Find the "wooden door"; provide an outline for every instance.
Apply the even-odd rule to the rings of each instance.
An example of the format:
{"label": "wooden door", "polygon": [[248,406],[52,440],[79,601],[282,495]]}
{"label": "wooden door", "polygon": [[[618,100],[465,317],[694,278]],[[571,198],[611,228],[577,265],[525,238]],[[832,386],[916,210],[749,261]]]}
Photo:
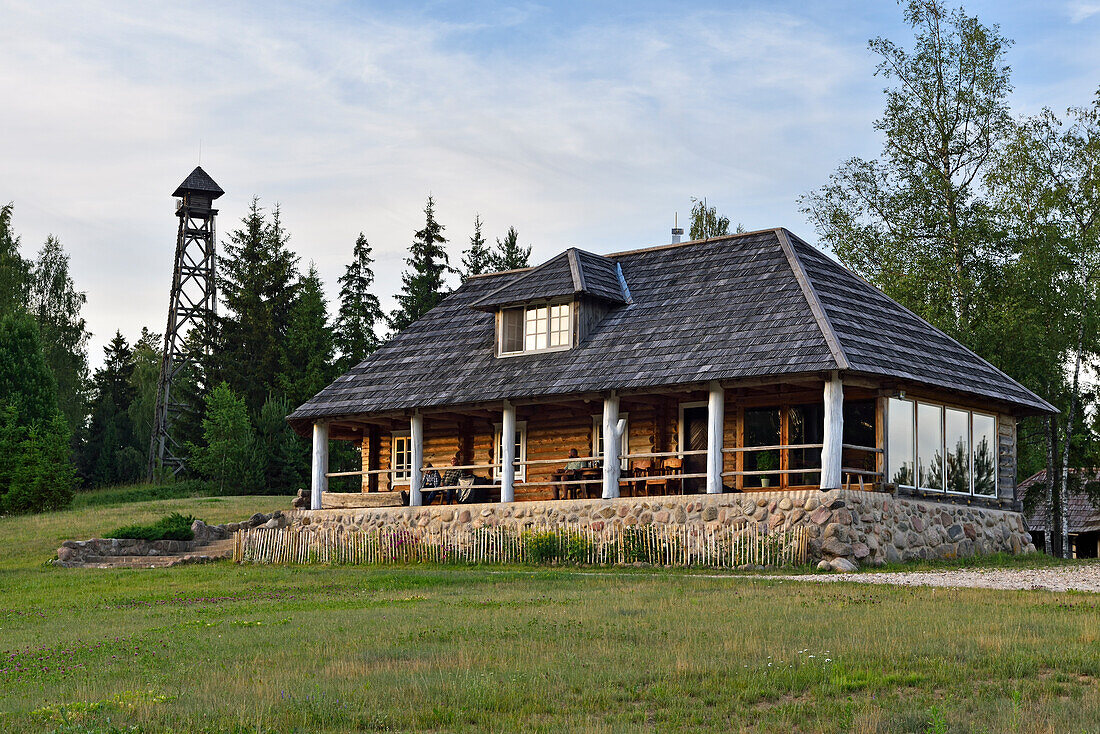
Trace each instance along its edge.
{"label": "wooden door", "polygon": [[[684,406],[683,411],[683,451],[706,451],[708,442],[708,408],[704,406]],[[705,474],[707,463],[705,454],[685,456],[683,469],[684,475],[699,474]],[[705,490],[706,482],[705,478],[684,479],[684,494],[690,494],[699,493]]]}

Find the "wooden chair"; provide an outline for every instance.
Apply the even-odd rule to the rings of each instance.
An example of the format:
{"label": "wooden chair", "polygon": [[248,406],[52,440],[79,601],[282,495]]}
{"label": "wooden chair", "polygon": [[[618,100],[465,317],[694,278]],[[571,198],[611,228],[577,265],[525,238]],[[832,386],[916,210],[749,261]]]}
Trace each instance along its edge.
{"label": "wooden chair", "polygon": [[[655,467],[654,461],[650,459],[640,459],[632,462],[630,476],[635,477],[649,477],[653,475]],[[628,482],[627,485],[630,494],[635,496],[640,495],[642,490],[646,489],[648,495],[648,481],[644,483],[636,482]],[[638,486],[643,484],[647,486]]]}
{"label": "wooden chair", "polygon": [[678,482],[682,484],[682,480],[677,480],[675,475],[682,474],[683,460],[675,457],[663,461],[663,466],[655,470],[654,475],[645,483],[647,496],[660,495],[667,495],[671,486]]}

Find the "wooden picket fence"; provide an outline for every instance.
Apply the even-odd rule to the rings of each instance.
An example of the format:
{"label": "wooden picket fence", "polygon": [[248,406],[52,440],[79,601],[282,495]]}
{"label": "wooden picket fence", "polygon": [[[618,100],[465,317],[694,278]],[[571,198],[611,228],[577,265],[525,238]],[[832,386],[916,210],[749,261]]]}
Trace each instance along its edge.
{"label": "wooden picket fence", "polygon": [[640,562],[666,566],[737,567],[750,566],[772,567],[801,565],[807,563],[807,533],[803,526],[773,532],[754,523],[737,530],[694,524],[647,525],[595,530],[585,524],[519,528],[507,527],[486,528],[446,527],[432,531],[397,528],[338,530],[334,528],[256,528],[240,530],[235,534],[234,559],[235,563],[362,564],[452,563],[459,564],[505,563],[523,564],[560,562],[593,565],[609,565]]}

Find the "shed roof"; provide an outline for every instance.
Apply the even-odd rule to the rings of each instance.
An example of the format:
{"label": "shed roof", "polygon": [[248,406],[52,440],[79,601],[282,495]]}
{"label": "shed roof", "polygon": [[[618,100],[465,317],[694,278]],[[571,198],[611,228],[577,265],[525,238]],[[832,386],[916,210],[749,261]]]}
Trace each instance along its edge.
{"label": "shed roof", "polygon": [[177,188],[171,196],[182,197],[187,192],[201,192],[210,194],[212,199],[216,199],[224,194],[223,189],[198,165],[185,179]]}
{"label": "shed roof", "polygon": [[302,431],[310,419],[514,399],[703,383],[711,380],[810,374],[836,370],[895,378],[956,390],[1007,404],[1020,413],[1054,411],[1051,406],[999,370],[784,229],[775,229],[601,256],[574,250],[588,284],[588,257],[603,280],[600,287],[610,289],[609,264],[614,264],[622,305],[611,309],[582,342],[570,350],[496,358],[494,316],[482,309],[523,296],[542,298],[551,292],[575,293],[569,250],[537,268],[471,278],[434,308],[291,414],[290,422]]}
{"label": "shed roof", "polygon": [[[1047,500],[1045,487],[1046,471],[1042,470],[1019,484],[1018,491],[1024,502],[1026,519],[1029,529],[1043,531],[1047,530],[1047,521],[1050,504]],[[1067,517],[1070,533],[1076,533],[1100,531],[1100,503],[1096,502],[1082,489],[1070,489],[1071,484],[1067,484]],[[1082,483],[1092,483],[1100,481],[1100,471],[1092,470],[1071,470],[1072,476],[1080,478]],[[1030,497],[1032,492],[1039,493],[1037,497]]]}

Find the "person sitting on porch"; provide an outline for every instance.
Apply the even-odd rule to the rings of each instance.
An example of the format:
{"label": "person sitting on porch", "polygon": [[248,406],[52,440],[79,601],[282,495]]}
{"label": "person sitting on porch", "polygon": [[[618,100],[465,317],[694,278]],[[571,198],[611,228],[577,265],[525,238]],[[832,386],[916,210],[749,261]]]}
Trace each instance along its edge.
{"label": "person sitting on porch", "polygon": [[446,488],[445,501],[449,504],[454,502],[457,490],[462,479],[472,477],[472,473],[468,470],[453,468],[459,466],[461,462],[460,456],[457,452],[452,458],[451,463],[451,468],[447,469],[444,473],[442,481],[442,486]]}
{"label": "person sitting on porch", "polygon": [[565,468],[567,471],[574,472],[588,468],[588,462],[578,460],[579,454],[577,448],[571,448],[568,455],[571,460],[567,463]]}

